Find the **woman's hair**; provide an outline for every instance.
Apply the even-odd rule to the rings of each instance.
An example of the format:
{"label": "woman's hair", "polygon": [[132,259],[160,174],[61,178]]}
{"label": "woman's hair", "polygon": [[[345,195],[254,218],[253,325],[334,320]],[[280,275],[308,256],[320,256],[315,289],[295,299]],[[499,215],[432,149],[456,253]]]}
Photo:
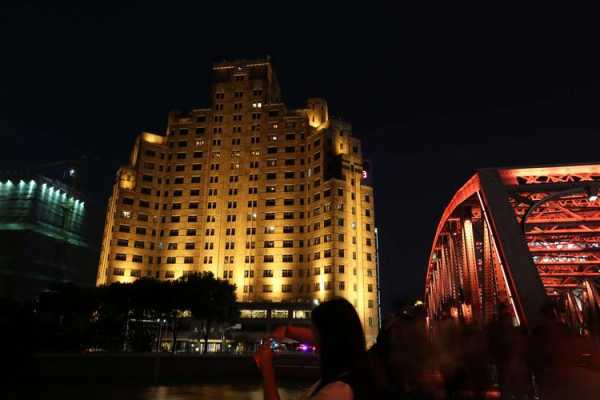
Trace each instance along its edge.
{"label": "woman's hair", "polygon": [[370,377],[365,339],[361,322],[353,306],[346,300],[342,298],[336,298],[318,305],[312,312],[312,322],[317,331],[319,342],[321,377],[322,385],[338,380],[340,376],[351,375],[356,385],[355,390],[366,388]]}

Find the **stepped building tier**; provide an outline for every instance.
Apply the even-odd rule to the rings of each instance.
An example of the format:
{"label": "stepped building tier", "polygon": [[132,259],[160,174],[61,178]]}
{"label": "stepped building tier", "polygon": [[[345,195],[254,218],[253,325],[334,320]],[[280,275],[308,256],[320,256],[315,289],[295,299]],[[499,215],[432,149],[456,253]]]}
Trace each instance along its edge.
{"label": "stepped building tier", "polygon": [[360,141],[354,137],[349,123],[330,118],[326,101],[318,98],[308,98],[306,108],[290,110],[282,102],[276,74],[269,59],[218,63],[213,66],[214,81],[211,92],[210,108],[193,109],[189,114],[170,113],[166,134],[142,133],[136,139],[128,165],[119,168],[108,206],[97,283],[128,282],[146,276],[161,279],[175,279],[194,272],[207,271],[236,285],[238,300],[245,303],[254,302],[317,303],[336,296],[344,297],[354,304],[363,322],[368,342],[373,342],[379,325],[379,317],[373,189],[367,182],[367,168],[362,157]]}

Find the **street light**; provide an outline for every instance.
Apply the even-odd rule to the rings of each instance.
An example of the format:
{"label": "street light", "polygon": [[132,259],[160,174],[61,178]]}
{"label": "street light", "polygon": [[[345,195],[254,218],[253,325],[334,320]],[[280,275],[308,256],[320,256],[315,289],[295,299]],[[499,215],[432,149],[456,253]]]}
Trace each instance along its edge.
{"label": "street light", "polygon": [[586,191],[588,195],[588,199],[591,203],[592,202],[596,201],[598,198],[598,184],[594,183],[591,183],[593,184],[589,184],[586,188]]}
{"label": "street light", "polygon": [[599,182],[586,182],[585,185],[578,186],[551,194],[533,203],[526,212],[521,221],[521,226],[523,233],[526,233],[526,226],[527,220],[535,209],[536,209],[543,204],[551,200],[556,200],[566,196],[584,193],[588,195],[588,201],[592,202],[598,200],[599,186]]}

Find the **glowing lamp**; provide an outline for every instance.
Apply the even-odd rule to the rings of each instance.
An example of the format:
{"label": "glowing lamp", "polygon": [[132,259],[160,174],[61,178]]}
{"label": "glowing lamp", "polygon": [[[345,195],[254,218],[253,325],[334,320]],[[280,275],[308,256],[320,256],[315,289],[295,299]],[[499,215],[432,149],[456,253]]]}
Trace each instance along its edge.
{"label": "glowing lamp", "polygon": [[598,185],[594,184],[590,184],[590,185],[586,187],[586,191],[588,196],[588,201],[593,202],[597,200],[598,198]]}

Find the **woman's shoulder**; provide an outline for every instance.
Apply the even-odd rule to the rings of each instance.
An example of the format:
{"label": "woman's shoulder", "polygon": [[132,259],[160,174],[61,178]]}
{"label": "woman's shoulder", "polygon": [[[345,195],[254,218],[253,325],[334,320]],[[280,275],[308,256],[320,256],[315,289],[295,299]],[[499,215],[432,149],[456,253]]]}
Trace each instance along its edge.
{"label": "woman's shoulder", "polygon": [[351,387],[346,383],[342,381],[334,381],[322,387],[311,399],[318,400],[353,400],[353,392]]}

